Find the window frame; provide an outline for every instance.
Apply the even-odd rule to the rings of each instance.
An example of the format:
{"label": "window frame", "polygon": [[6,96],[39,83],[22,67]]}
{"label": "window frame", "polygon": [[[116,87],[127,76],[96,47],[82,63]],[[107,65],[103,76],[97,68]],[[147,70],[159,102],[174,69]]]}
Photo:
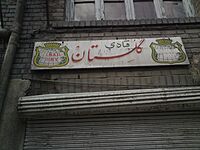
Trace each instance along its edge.
{"label": "window frame", "polygon": [[[126,20],[136,20],[134,6],[134,0],[124,0],[125,8]],[[104,4],[104,0],[94,0],[95,4],[95,16],[96,20],[105,20]],[[69,21],[76,21],[74,17],[75,17],[75,5],[74,0],[66,0],[66,20]],[[152,0],[155,7],[156,17],[159,18],[167,18],[165,14],[164,4],[164,0]],[[184,10],[184,11],[186,15],[185,17],[194,17],[195,15],[194,7],[193,6],[191,2],[191,0],[181,0],[183,4]],[[86,20],[80,20],[83,21],[88,21]]]}

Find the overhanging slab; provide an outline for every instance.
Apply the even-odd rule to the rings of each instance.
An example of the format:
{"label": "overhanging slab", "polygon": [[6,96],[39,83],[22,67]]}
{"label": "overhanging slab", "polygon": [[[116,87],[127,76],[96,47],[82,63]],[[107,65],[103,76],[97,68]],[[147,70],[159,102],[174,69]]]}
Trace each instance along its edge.
{"label": "overhanging slab", "polygon": [[18,104],[18,110],[23,116],[28,117],[33,117],[31,116],[39,117],[43,116],[50,117],[47,115],[55,116],[76,115],[113,113],[134,112],[141,112],[164,111],[175,111],[196,110],[200,110],[200,87],[180,87],[178,88],[166,88],[144,89],[116,91],[92,92],[82,93],[74,93],[56,94],[52,94],[20,97]]}

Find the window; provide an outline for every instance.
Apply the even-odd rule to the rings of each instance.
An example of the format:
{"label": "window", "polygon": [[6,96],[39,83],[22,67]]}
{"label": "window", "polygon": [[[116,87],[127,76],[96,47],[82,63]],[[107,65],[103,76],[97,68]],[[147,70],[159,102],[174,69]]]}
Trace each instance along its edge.
{"label": "window", "polygon": [[138,19],[144,19],[157,18],[154,5],[153,0],[137,0],[137,1],[135,0],[134,2],[135,18]]}
{"label": "window", "polygon": [[122,20],[126,19],[125,9],[125,5],[124,0],[104,0],[104,8],[105,16],[105,20]]}
{"label": "window", "polygon": [[95,1],[93,0],[75,0],[74,3],[75,8],[74,6],[75,13],[74,11],[75,15],[75,20],[95,20]]}
{"label": "window", "polygon": [[181,18],[186,16],[184,9],[183,4],[181,0],[176,1],[172,0],[174,1],[170,0],[164,0],[164,4],[165,14],[167,18],[173,18],[173,17],[177,18]]}
{"label": "window", "polygon": [[123,20],[128,19],[126,20],[135,19],[140,19],[163,18],[174,18],[189,17],[193,17],[194,15],[194,9],[191,2],[193,0],[66,0],[66,14],[67,20],[79,20],[77,21],[84,20]]}

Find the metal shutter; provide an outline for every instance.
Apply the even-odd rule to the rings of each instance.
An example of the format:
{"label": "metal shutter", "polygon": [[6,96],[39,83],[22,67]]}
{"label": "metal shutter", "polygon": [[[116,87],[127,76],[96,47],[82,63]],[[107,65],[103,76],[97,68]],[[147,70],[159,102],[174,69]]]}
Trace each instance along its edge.
{"label": "metal shutter", "polygon": [[31,120],[27,122],[26,135],[25,134],[24,150],[139,150],[160,149],[164,150],[168,149],[185,150],[200,150],[200,112],[194,113],[178,113],[142,114],[137,115],[129,114],[120,114],[105,116],[99,116],[76,118],[61,119],[41,120]]}

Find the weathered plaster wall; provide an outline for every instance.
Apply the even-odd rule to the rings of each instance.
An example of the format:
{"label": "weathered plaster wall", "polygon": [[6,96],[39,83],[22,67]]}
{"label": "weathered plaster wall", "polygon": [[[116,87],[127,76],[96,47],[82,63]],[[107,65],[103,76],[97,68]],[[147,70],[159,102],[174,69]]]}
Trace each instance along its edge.
{"label": "weathered plaster wall", "polygon": [[0,150],[22,150],[24,135],[25,126],[24,122],[20,118],[17,111],[17,106],[19,97],[24,96],[29,88],[30,84],[30,81],[22,80],[18,79],[15,79],[11,80],[5,101],[3,109],[0,115]]}

